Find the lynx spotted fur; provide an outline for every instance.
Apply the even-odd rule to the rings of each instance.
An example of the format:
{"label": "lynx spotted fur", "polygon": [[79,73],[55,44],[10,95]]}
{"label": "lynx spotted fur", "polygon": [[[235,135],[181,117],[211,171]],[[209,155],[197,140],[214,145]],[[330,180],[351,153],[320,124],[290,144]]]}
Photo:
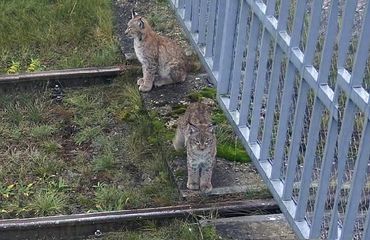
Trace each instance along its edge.
{"label": "lynx spotted fur", "polygon": [[193,190],[199,189],[203,192],[210,192],[212,189],[211,177],[216,160],[216,139],[214,131],[214,126],[212,126],[209,108],[206,104],[197,102],[189,105],[185,113],[178,121],[178,125],[175,138],[173,140],[173,144],[176,150],[186,147],[187,153],[187,161],[188,175],[187,188]]}
{"label": "lynx spotted fur", "polygon": [[143,78],[140,78],[137,82],[140,91],[146,92],[152,89],[153,85],[157,87],[168,84],[185,81],[187,74],[187,69],[185,55],[180,47],[174,42],[168,38],[157,34],[151,27],[146,19],[132,11],[132,19],[128,22],[128,26],[125,32],[125,34],[134,39],[134,48],[137,56],[142,65],[143,74]]}

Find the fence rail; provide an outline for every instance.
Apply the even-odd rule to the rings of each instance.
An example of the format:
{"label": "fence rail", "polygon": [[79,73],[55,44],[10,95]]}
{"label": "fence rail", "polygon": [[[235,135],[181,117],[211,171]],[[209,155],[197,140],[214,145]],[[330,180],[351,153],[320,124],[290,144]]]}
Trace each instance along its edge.
{"label": "fence rail", "polygon": [[217,86],[218,100],[225,113],[296,234],[302,239],[370,239],[370,169],[369,165],[370,151],[370,107],[369,100],[370,78],[369,56],[370,42],[370,9],[368,0],[293,0],[170,0],[178,18],[211,78]]}

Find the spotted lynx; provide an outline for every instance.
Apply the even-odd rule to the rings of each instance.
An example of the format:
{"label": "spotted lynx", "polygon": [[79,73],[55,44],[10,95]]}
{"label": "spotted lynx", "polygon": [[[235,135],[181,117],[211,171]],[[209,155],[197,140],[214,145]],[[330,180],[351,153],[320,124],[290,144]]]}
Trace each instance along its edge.
{"label": "spotted lynx", "polygon": [[188,107],[185,113],[178,121],[178,125],[175,138],[173,140],[173,144],[176,151],[186,146],[187,154],[187,161],[188,175],[187,188],[193,190],[199,189],[203,192],[210,192],[212,189],[211,179],[213,170],[215,164],[216,148],[216,139],[214,131],[214,127],[211,123],[210,112],[207,105],[204,103],[191,103]]}
{"label": "spotted lynx", "polygon": [[140,78],[137,82],[140,91],[146,92],[152,89],[153,85],[157,87],[168,84],[185,81],[187,74],[187,67],[185,59],[185,55],[180,47],[174,42],[168,38],[157,34],[151,27],[145,18],[136,14],[133,9],[132,14],[132,19],[128,22],[128,26],[125,32],[125,34],[134,39],[134,48],[137,56],[142,65],[143,74],[143,78]]}

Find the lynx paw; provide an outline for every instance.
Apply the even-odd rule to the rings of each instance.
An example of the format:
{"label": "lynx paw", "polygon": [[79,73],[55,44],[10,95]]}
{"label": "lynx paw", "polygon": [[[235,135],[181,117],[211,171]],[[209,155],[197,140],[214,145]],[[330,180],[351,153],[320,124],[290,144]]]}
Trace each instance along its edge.
{"label": "lynx paw", "polygon": [[205,185],[201,185],[200,188],[201,192],[207,193],[211,192],[213,188],[212,185],[213,184],[203,184]]}
{"label": "lynx paw", "polygon": [[188,181],[187,186],[187,188],[191,190],[198,190],[199,189],[199,185],[195,183],[189,183]]}
{"label": "lynx paw", "polygon": [[159,79],[155,81],[154,82],[154,86],[156,87],[160,87],[164,85],[166,85],[172,83],[171,79]]}
{"label": "lynx paw", "polygon": [[148,86],[143,84],[139,86],[139,91],[144,92],[149,92],[152,88],[152,86]]}
{"label": "lynx paw", "polygon": [[141,86],[144,82],[144,80],[145,79],[141,78],[137,80],[137,85]]}

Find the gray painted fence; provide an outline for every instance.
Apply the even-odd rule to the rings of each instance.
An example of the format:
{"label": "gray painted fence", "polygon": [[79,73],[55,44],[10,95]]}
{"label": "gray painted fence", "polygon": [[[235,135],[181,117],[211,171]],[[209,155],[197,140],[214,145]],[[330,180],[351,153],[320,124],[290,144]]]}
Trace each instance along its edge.
{"label": "gray painted fence", "polygon": [[370,216],[369,212],[370,194],[369,158],[370,154],[369,94],[370,82],[369,52],[370,44],[370,8],[367,0],[306,0],[170,0],[177,16],[209,74],[217,87],[218,100],[228,118],[296,234],[302,239],[370,239]]}

